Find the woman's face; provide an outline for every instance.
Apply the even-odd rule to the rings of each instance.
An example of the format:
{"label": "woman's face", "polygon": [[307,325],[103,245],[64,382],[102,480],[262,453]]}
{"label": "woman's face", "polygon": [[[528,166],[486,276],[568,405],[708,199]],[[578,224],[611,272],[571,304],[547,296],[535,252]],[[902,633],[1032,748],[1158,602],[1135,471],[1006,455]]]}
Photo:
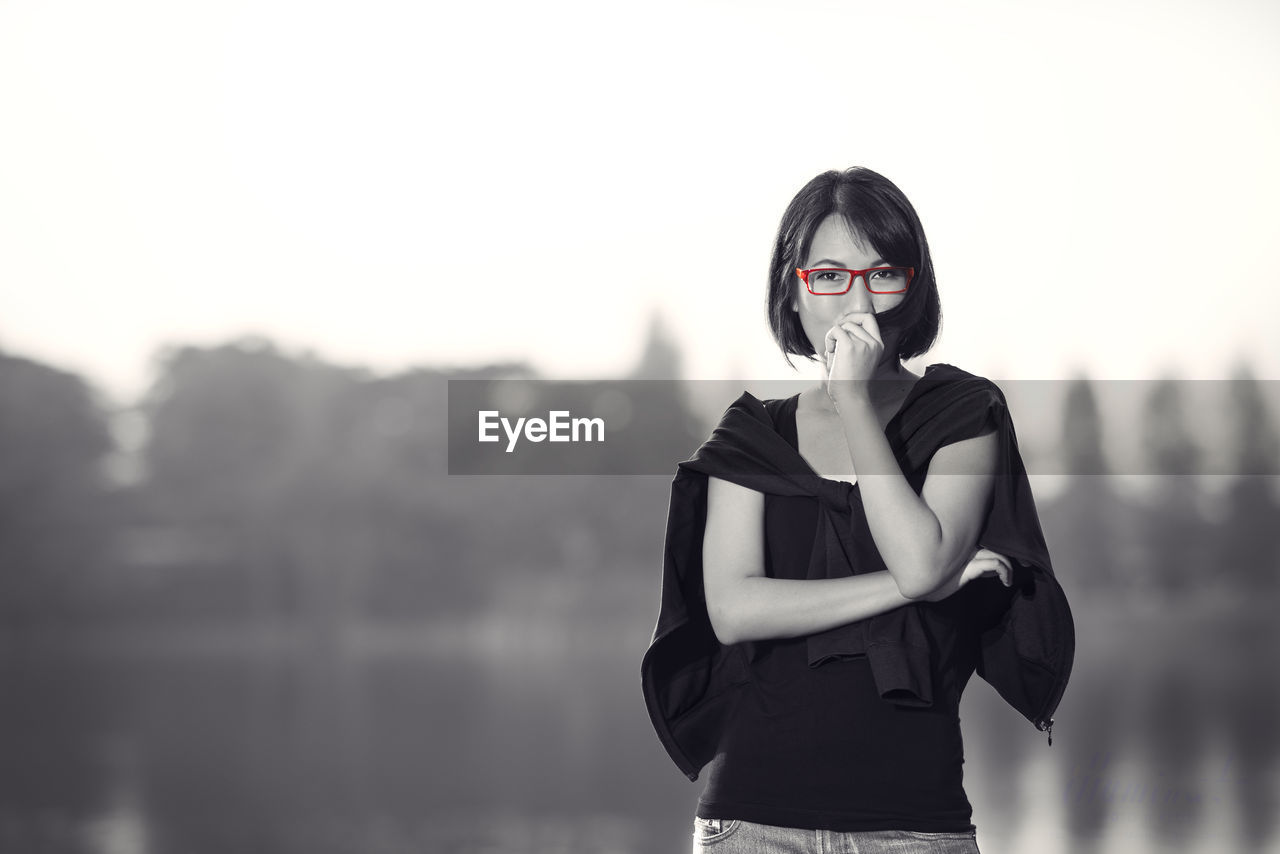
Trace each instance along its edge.
{"label": "woman's face", "polygon": [[[823,353],[826,334],[840,316],[854,311],[878,314],[897,306],[905,299],[906,294],[873,294],[868,291],[862,277],[857,278],[848,292],[838,295],[817,295],[810,293],[802,280],[793,273],[793,310],[798,312],[803,330],[818,354]],[[859,234],[852,232],[840,214],[831,214],[821,223],[814,235],[807,257],[803,260],[802,269],[833,267],[848,269],[865,269],[890,264]],[[892,353],[896,349],[889,340],[885,340],[886,353]]]}

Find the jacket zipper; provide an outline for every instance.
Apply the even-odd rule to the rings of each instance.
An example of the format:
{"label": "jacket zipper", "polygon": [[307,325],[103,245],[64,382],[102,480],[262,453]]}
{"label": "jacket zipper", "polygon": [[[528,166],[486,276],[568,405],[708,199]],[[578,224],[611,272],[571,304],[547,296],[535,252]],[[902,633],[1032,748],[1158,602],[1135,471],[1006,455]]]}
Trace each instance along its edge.
{"label": "jacket zipper", "polygon": [[1045,717],[1041,719],[1035,724],[1038,730],[1047,733],[1048,742],[1048,746],[1052,746],[1052,727],[1055,721],[1053,715],[1061,701],[1062,696],[1065,692],[1066,682],[1064,681],[1055,692],[1051,701],[1047,704],[1043,713]]}
{"label": "jacket zipper", "polygon": [[1053,700],[1047,705],[1044,713],[1046,717],[1041,719],[1035,724],[1038,730],[1047,733],[1048,742],[1048,746],[1052,746],[1052,727],[1055,720],[1052,714],[1056,709],[1061,700],[1062,695],[1065,693],[1065,682],[1055,693]]}
{"label": "jacket zipper", "polygon": [[1053,715],[1061,701],[1066,689],[1066,682],[1065,678],[1055,691],[1051,700],[1046,706],[1042,713],[1044,716],[1035,724],[1038,730],[1046,732],[1048,737],[1048,745],[1052,747],[1052,727],[1055,721]]}
{"label": "jacket zipper", "polygon": [[[1043,713],[1046,717],[1041,719],[1035,724],[1037,729],[1047,733],[1048,746],[1052,747],[1052,727],[1055,721],[1053,715],[1061,701],[1067,686],[1067,678],[1064,678],[1052,697],[1051,701],[1047,704]],[[1074,650],[1074,627],[1072,627],[1072,646]],[[1067,669],[1067,676],[1069,679],[1070,668]]]}

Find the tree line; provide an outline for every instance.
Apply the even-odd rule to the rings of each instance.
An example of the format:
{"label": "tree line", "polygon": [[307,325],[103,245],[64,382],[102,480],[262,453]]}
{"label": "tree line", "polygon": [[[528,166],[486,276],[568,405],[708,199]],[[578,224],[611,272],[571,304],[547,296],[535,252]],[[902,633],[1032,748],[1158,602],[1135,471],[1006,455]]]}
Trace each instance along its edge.
{"label": "tree line", "polygon": [[[448,379],[536,376],[526,364],[414,369],[389,376],[282,352],[266,340],[244,339],[213,347],[173,346],[159,355],[156,378],[140,402],[121,410],[106,405],[80,376],[0,352],[0,623],[13,631],[119,623],[240,625],[249,622],[301,621],[324,633],[353,620],[416,621],[485,611],[512,579],[562,584],[588,597],[624,572],[657,582],[670,477],[447,477],[446,386]],[[1069,590],[1191,596],[1210,589],[1247,596],[1274,595],[1280,583],[1280,539],[1276,498],[1277,440],[1261,384],[1242,368],[1229,385],[1230,463],[1237,476],[1207,504],[1194,477],[1203,450],[1186,422],[1177,381],[1150,383],[1141,426],[1155,484],[1139,499],[1116,488],[1102,451],[1105,422],[1087,377],[1067,383],[1060,452],[1071,476],[1066,489],[1039,508],[1057,568]],[[707,431],[681,401],[658,384],[635,408],[676,447],[695,449]],[[678,377],[680,353],[658,325],[632,377]],[[652,616],[657,599],[633,603],[637,613]]]}

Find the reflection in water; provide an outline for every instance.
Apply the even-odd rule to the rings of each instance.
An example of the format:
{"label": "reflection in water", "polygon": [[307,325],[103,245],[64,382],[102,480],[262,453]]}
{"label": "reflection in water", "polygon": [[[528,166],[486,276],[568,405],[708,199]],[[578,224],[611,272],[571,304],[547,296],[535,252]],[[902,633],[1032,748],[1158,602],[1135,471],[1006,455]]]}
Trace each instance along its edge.
{"label": "reflection in water", "polygon": [[[1055,760],[1042,751],[1031,755],[1014,772],[1024,793],[1022,810],[1011,827],[1005,829],[1004,840],[1001,844],[985,848],[983,850],[1043,852],[1047,854],[1062,854],[1083,850],[1084,846],[1068,835],[1064,822],[1061,794],[1056,784]],[[976,816],[975,824],[983,821],[982,816]],[[986,841],[980,828],[980,842]]]}
{"label": "reflection in water", "polygon": [[1210,665],[1209,657],[1203,649],[1191,650],[1195,659],[1172,661],[1164,654],[1147,661],[1146,670],[1133,675],[1147,684],[1140,693],[1142,705],[1140,734],[1142,738],[1141,776],[1134,782],[1133,788],[1124,792],[1132,808],[1145,811],[1147,821],[1162,848],[1171,848],[1190,834],[1200,819],[1203,792],[1196,777],[1204,746],[1204,725],[1208,722],[1202,702],[1203,688],[1187,678]]}
{"label": "reflection in water", "polygon": [[[584,638],[581,627],[561,639],[483,653],[432,655],[406,637],[371,655],[337,645],[326,654],[278,655],[266,661],[246,655],[63,655],[1,663],[0,744],[7,772],[0,777],[0,851],[123,854],[248,851],[308,854],[442,851],[659,853],[687,849],[692,810],[701,782],[691,784],[667,761],[649,727],[639,691],[638,662],[642,644],[618,644],[618,627],[602,626]],[[967,753],[966,778],[984,851],[1113,852],[1276,850],[1277,688],[1277,628],[1265,619],[1180,617],[1167,610],[1149,619],[1079,607],[1080,653],[1051,746],[977,678],[961,707]]]}
{"label": "reflection in water", "polygon": [[1242,831],[1250,850],[1260,848],[1265,840],[1276,840],[1280,798],[1280,780],[1276,777],[1280,762],[1280,671],[1280,645],[1276,641],[1273,616],[1269,614],[1267,621],[1258,620],[1224,627],[1223,651],[1216,661],[1217,688],[1210,696],[1230,758],[1230,785],[1226,797],[1239,804]]}
{"label": "reflection in water", "polygon": [[101,812],[86,821],[83,828],[83,837],[87,848],[97,854],[147,854],[154,850],[149,839],[146,809],[143,797],[143,781],[136,745],[127,738],[108,738],[102,742],[105,773],[104,803]]}
{"label": "reflection in water", "polygon": [[[1124,646],[1104,633],[1091,639],[1097,646],[1090,647],[1085,641],[1078,645],[1078,657],[1064,706],[1057,714],[1070,734],[1061,743],[1070,747],[1058,764],[1061,790],[1064,798],[1066,828],[1080,852],[1091,852],[1107,823],[1113,820],[1116,803],[1108,794],[1108,787],[1114,784],[1113,774],[1117,755],[1131,744],[1141,719],[1132,708],[1134,698],[1124,658]],[[1092,661],[1082,667],[1083,658],[1091,654]]]}

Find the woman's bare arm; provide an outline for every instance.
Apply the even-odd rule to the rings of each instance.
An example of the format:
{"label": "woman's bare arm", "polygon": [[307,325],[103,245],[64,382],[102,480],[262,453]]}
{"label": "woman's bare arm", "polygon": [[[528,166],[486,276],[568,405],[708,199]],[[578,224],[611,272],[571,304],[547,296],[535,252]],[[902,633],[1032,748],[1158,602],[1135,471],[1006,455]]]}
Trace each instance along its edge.
{"label": "woman's bare arm", "polygon": [[873,311],[854,310],[841,315],[826,333],[826,389],[840,417],[854,469],[858,474],[862,500],[871,534],[886,566],[905,595],[920,599],[946,585],[963,567],[975,548],[993,491],[999,451],[995,432],[946,445],[934,452],[921,493],[917,494],[903,475],[870,400],[868,383],[883,360],[885,346]]}
{"label": "woman's bare arm", "polygon": [[922,599],[955,577],[972,555],[993,493],[998,450],[995,431],[944,446],[933,455],[921,494],[916,493],[902,473],[874,411],[864,396],[847,395],[837,403],[855,470],[859,471],[861,495],[872,537],[885,564],[904,594]]}
{"label": "woman's bare arm", "polygon": [[764,494],[715,477],[709,477],[703,555],[704,584],[708,613],[717,638],[723,643],[803,636],[886,612],[914,601],[900,593],[898,585],[889,572],[881,571],[834,579],[774,579],[764,575]]}

